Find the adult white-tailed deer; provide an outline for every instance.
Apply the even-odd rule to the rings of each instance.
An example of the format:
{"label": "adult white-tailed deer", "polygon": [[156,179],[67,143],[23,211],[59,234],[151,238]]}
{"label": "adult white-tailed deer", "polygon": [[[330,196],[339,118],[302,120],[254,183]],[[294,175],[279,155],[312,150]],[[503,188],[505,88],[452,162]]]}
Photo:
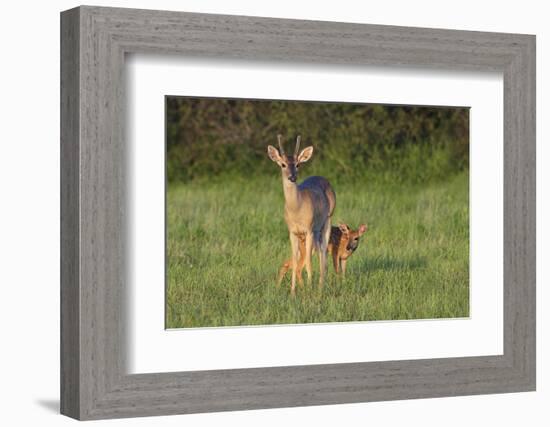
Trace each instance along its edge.
{"label": "adult white-tailed deer", "polygon": [[326,272],[327,249],[331,227],[331,219],[335,206],[336,198],[335,193],[327,179],[319,176],[308,177],[300,184],[296,184],[298,171],[301,165],[309,160],[313,153],[313,147],[309,146],[300,152],[300,135],[297,139],[294,154],[289,155],[284,152],[282,136],[278,135],[279,150],[272,146],[268,145],[268,154],[271,160],[278,164],[281,170],[282,179],[285,202],[284,211],[284,217],[288,228],[291,246],[292,264],[291,295],[294,295],[297,275],[298,265],[300,261],[300,238],[305,239],[305,266],[309,283],[312,276],[311,260],[312,250],[315,249],[319,254],[320,266],[319,287],[322,287]]}

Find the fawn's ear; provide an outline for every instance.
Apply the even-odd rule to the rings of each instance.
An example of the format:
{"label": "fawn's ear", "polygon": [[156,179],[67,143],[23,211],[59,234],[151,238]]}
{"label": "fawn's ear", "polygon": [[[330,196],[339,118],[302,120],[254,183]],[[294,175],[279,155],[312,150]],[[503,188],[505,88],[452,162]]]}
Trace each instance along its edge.
{"label": "fawn's ear", "polygon": [[269,158],[270,158],[273,162],[280,163],[281,159],[281,157],[278,150],[274,147],[272,145],[268,145],[267,149]]}
{"label": "fawn's ear", "polygon": [[360,235],[364,234],[367,230],[367,225],[363,224],[361,224],[358,229],[358,231],[359,235]]}
{"label": "fawn's ear", "polygon": [[307,162],[312,156],[313,152],[313,146],[309,146],[302,150],[298,156],[297,161],[298,164]]}
{"label": "fawn's ear", "polygon": [[349,226],[346,224],[341,223],[340,225],[339,223],[339,229],[340,229],[342,233],[347,234],[350,230]]}

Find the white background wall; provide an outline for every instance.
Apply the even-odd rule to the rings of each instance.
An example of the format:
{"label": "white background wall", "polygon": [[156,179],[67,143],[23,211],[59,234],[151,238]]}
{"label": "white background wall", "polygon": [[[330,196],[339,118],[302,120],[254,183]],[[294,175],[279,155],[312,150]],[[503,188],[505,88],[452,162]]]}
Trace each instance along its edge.
{"label": "white background wall", "polygon": [[[0,248],[0,322],[1,328],[0,421],[1,425],[66,425],[74,421],[58,415],[59,350],[59,11],[76,6],[77,2],[60,0],[47,2],[13,1],[2,4],[0,88]],[[108,421],[110,425],[130,426],[163,425],[211,426],[302,425],[353,425],[461,426],[485,423],[501,426],[531,425],[542,426],[550,423],[550,371],[546,362],[550,338],[546,325],[550,322],[548,292],[543,286],[548,283],[549,229],[547,219],[550,213],[549,191],[550,173],[543,167],[549,163],[549,148],[542,143],[549,138],[549,125],[543,120],[550,115],[548,80],[550,73],[550,29],[543,1],[486,2],[463,0],[453,2],[423,1],[362,2],[349,0],[327,1],[297,1],[281,0],[265,2],[254,0],[124,1],[94,1],[98,5],[309,19],[477,30],[528,33],[537,34],[538,207],[538,392],[526,393],[298,408]]]}

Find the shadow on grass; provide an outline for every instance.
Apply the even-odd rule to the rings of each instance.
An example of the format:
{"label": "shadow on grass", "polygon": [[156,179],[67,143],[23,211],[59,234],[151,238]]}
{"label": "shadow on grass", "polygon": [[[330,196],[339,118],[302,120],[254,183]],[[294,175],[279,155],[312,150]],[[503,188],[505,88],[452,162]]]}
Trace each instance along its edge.
{"label": "shadow on grass", "polygon": [[423,269],[428,265],[425,257],[415,256],[408,258],[395,258],[388,256],[381,256],[374,258],[368,258],[363,261],[359,268],[363,271],[374,271],[378,270],[389,271],[401,271]]}

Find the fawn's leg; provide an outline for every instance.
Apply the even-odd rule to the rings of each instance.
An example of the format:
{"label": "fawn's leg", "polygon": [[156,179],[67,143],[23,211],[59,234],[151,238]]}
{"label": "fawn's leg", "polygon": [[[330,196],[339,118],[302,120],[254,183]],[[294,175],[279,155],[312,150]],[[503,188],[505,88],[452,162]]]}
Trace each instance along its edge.
{"label": "fawn's leg", "polygon": [[336,251],[333,251],[332,254],[333,263],[334,269],[337,274],[339,273],[339,259],[338,255]]}
{"label": "fawn's leg", "polygon": [[347,260],[342,258],[341,263],[342,276],[345,277],[346,270],[346,266]]}
{"label": "fawn's leg", "polygon": [[289,259],[284,262],[279,271],[277,283],[277,287],[279,287],[283,279],[287,272],[290,268],[292,263],[292,259]]}

